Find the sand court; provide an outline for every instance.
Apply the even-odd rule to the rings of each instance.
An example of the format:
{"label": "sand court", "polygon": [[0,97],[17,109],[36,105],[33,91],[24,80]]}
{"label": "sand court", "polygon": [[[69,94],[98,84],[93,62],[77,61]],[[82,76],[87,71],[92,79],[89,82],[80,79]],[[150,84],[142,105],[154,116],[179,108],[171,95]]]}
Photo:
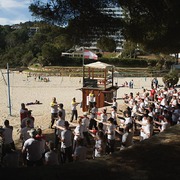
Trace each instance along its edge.
{"label": "sand court", "polygon": [[[6,70],[2,70],[3,76],[0,73],[0,93],[1,97],[0,104],[0,125],[3,125],[4,120],[6,119],[10,120],[10,124],[14,126],[14,137],[18,138],[17,130],[19,129],[20,125],[20,116],[19,112],[21,103],[29,103],[32,105],[25,106],[30,110],[32,110],[32,114],[35,118],[35,126],[43,129],[47,129],[49,127],[51,114],[50,113],[50,104],[52,97],[56,97],[58,103],[63,103],[66,111],[66,120],[70,121],[71,111],[71,102],[73,97],[75,97],[77,102],[82,102],[82,92],[78,89],[82,88],[82,77],[72,77],[52,76],[46,77],[50,81],[44,81],[35,76],[36,75],[29,76],[25,73],[21,73],[16,71],[10,72],[9,76],[10,92],[10,96],[8,95],[7,76]],[[117,90],[117,97],[122,98],[126,92],[127,95],[131,92],[135,93],[142,92],[143,88],[150,89],[151,83],[152,78],[142,77],[131,77],[127,78],[123,77],[114,77],[114,83],[116,83],[120,86],[126,81],[128,82],[133,79],[134,83],[134,87],[132,90],[128,87],[121,87]],[[83,114],[82,110],[80,106],[78,106],[78,114],[81,115]],[[123,99],[116,100],[120,106],[123,104]],[[163,85],[162,78],[158,78],[159,84]],[[11,103],[11,114],[10,116],[9,100],[9,96]],[[36,101],[37,99],[41,104],[31,104]],[[5,84],[4,79],[6,82]]]}

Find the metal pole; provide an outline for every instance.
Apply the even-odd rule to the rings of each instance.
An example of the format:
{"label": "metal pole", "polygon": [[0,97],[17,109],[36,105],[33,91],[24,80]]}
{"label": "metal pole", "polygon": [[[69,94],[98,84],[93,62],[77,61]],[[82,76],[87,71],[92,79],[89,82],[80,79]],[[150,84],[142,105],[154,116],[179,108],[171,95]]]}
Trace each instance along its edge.
{"label": "metal pole", "polygon": [[83,57],[82,61],[83,71],[83,88],[84,86],[84,79],[85,73],[84,60],[84,46],[83,48]]}
{"label": "metal pole", "polygon": [[9,73],[9,66],[7,62],[7,75],[8,89],[8,103],[9,113],[10,117],[12,115],[11,112],[11,104],[10,91],[10,86]]}

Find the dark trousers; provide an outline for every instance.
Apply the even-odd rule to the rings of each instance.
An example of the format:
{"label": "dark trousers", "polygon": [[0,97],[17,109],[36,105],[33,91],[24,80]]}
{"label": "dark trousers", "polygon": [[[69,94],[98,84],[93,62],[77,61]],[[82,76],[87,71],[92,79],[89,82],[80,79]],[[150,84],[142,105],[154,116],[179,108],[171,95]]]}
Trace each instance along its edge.
{"label": "dark trousers", "polygon": [[73,154],[72,147],[72,146],[65,148],[61,148],[61,157],[62,163],[65,163],[66,161],[71,162],[73,161],[72,152]]}
{"label": "dark trousers", "polygon": [[75,120],[77,120],[78,115],[77,110],[72,110],[71,123],[73,120],[75,116]]}
{"label": "dark trousers", "polygon": [[107,139],[106,149],[105,150],[107,154],[113,153],[114,152],[115,140],[114,138],[113,140]]}
{"label": "dark trousers", "polygon": [[94,126],[95,130],[98,130],[97,125],[97,121],[93,119],[90,119],[89,128],[91,130],[92,130]]}
{"label": "dark trousers", "polygon": [[89,138],[89,133],[87,132],[83,132],[84,138],[84,144],[86,145],[88,145],[86,144],[91,145],[90,136]]}
{"label": "dark trousers", "polygon": [[60,139],[58,135],[56,133],[57,130],[55,128],[54,136],[54,140],[55,148],[59,148],[58,147],[60,143]]}
{"label": "dark trousers", "polygon": [[58,116],[58,114],[56,113],[51,113],[51,129],[53,127],[55,120]]}
{"label": "dark trousers", "polygon": [[41,159],[36,161],[32,161],[26,160],[27,164],[28,167],[37,166],[42,166],[43,164],[42,157]]}

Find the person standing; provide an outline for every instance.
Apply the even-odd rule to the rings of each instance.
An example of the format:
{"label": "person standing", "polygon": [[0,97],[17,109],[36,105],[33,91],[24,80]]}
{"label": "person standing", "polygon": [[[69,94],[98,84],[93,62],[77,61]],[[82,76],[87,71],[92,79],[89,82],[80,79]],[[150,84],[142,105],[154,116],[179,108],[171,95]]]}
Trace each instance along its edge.
{"label": "person standing", "polygon": [[35,118],[33,117],[31,112],[33,111],[29,110],[28,109],[27,116],[27,117],[22,120],[21,124],[21,128],[22,128],[26,127],[26,123],[28,119],[30,122],[30,127],[33,128],[34,128],[34,124]]}
{"label": "person standing", "polygon": [[31,137],[25,141],[22,149],[22,154],[26,153],[26,162],[28,167],[39,166],[43,165],[42,158],[42,154],[40,148],[40,141],[36,139],[37,132],[36,129],[32,128],[29,132],[29,133]]}
{"label": "person standing", "polygon": [[[58,115],[59,115],[58,119],[55,124],[55,148],[58,148],[58,144],[61,148],[61,133],[64,127],[65,120],[63,118],[62,120],[62,115],[63,115],[61,111],[59,111]],[[57,128],[60,127],[62,128]],[[59,144],[60,142],[60,146]]]}
{"label": "person standing", "polygon": [[87,117],[87,112],[85,112],[83,113],[84,117],[82,119],[83,131],[84,139],[85,143],[84,141],[85,146],[86,144],[91,145],[91,143],[88,130],[90,121],[89,120],[88,115]]}
{"label": "person standing", "polygon": [[78,124],[77,125],[74,130],[74,134],[73,145],[73,154],[75,150],[75,149],[77,145],[77,141],[80,139],[82,139],[83,143],[84,142],[83,127],[82,122],[82,118],[79,118],[77,121]]}
{"label": "person standing", "polygon": [[107,136],[107,140],[106,149],[105,147],[106,154],[110,154],[114,153],[115,139],[116,125],[114,124],[114,120],[111,116],[108,120],[110,123],[107,127],[107,131],[106,132]]}
{"label": "person standing", "polygon": [[133,145],[133,132],[129,130],[132,130],[132,125],[133,124],[130,123],[126,124],[126,125],[124,129],[124,135],[123,133],[122,138],[120,150],[122,150],[129,147],[129,146]]}
{"label": "person standing", "polygon": [[53,128],[54,122],[55,120],[58,116],[58,105],[56,99],[56,97],[53,97],[52,100],[51,104],[50,102],[51,112],[51,123],[50,127]]}
{"label": "person standing", "polygon": [[22,147],[24,143],[28,138],[29,140],[30,136],[28,132],[28,131],[32,129],[31,124],[30,126],[31,121],[28,119],[26,122],[26,127],[22,128],[21,129],[20,134],[20,138],[22,141]]}
{"label": "person standing", "polygon": [[72,132],[69,127],[69,123],[70,122],[66,121],[64,123],[64,129],[61,133],[61,155],[62,163],[66,163],[67,159],[69,161],[67,162],[72,162],[73,160],[72,153],[73,155],[72,143],[72,139],[73,135]]}
{"label": "person standing", "polygon": [[72,113],[70,122],[72,122],[74,120],[74,116],[76,121],[77,121],[78,114],[77,109],[77,105],[81,103],[76,102],[76,98],[75,97],[72,99],[71,106]]}
{"label": "person standing", "polygon": [[66,117],[66,111],[65,111],[63,103],[60,103],[59,106],[59,111],[63,112],[62,113],[62,119],[64,119],[65,121]]}
{"label": "person standing", "polygon": [[89,101],[88,104],[89,102],[89,112],[90,112],[94,105],[95,99],[94,91],[92,90],[91,90],[88,97]]}
{"label": "person standing", "polygon": [[20,116],[20,125],[22,121],[25,117],[27,117],[27,114],[28,110],[25,105],[24,103],[21,103]]}
{"label": "person standing", "polygon": [[94,126],[95,131],[96,130],[98,130],[97,125],[97,121],[94,119],[97,119],[97,115],[98,109],[96,105],[96,102],[94,102],[93,106],[90,112],[90,120],[89,129],[92,130]]}
{"label": "person standing", "polygon": [[[105,107],[102,111],[101,116],[100,114],[101,119],[100,122],[105,123],[103,122],[107,123],[108,116],[107,115],[107,110]],[[106,131],[107,127],[108,126],[104,124],[103,126],[103,130]]]}
{"label": "person standing", "polygon": [[54,142],[52,141],[50,141],[46,143],[48,148],[48,150],[45,154],[44,163],[45,165],[50,166],[59,165],[58,153],[56,147],[55,149]]}
{"label": "person standing", "polygon": [[12,148],[10,149],[16,150],[15,144],[13,138],[13,126],[10,126],[9,121],[10,120],[6,120],[4,121],[3,134],[3,139],[4,143],[3,150],[3,154],[5,154],[6,146],[10,146]]}

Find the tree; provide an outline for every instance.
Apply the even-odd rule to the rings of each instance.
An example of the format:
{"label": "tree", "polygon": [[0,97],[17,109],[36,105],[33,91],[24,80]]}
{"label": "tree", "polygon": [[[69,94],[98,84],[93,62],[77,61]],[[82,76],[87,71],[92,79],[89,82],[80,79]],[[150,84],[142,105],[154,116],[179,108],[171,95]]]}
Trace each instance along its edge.
{"label": "tree", "polygon": [[137,44],[129,41],[125,41],[124,44],[124,46],[121,56],[123,58],[129,57],[132,58],[136,57],[136,54]]}
{"label": "tree", "polygon": [[[69,33],[73,36],[74,42],[79,42],[78,40],[81,38],[88,38],[90,34],[96,33],[98,37],[101,34],[106,35],[111,32],[114,32],[121,29],[123,30],[123,34],[126,40],[129,40],[135,43],[142,44],[146,50],[153,52],[178,53],[180,48],[180,35],[179,31],[180,27],[180,0],[145,0],[93,0],[89,1],[81,0],[49,0],[48,3],[43,3],[43,1],[37,0],[31,4],[29,8],[33,15],[46,21],[52,24],[64,25],[68,25],[68,29]],[[103,9],[109,7],[116,7],[119,6],[123,9],[124,13],[121,19],[115,17],[109,13],[103,13]]]}
{"label": "tree", "polygon": [[115,51],[116,47],[116,44],[113,38],[111,38],[103,36],[103,37],[100,38],[97,42],[97,47],[104,51],[111,52]]}
{"label": "tree", "polygon": [[120,19],[115,17],[108,13],[104,13],[103,9],[105,8],[114,7],[115,4],[117,4],[116,0],[93,0],[89,1],[81,0],[49,0],[46,4],[39,0],[37,0],[30,4],[29,8],[33,15],[40,19],[42,19],[51,24],[55,24],[61,26],[66,26],[68,34],[72,36],[71,40],[72,39],[76,45],[81,44],[90,40],[94,34],[98,36],[103,34],[107,35],[111,32],[115,32],[119,30],[121,26],[120,27],[121,22]]}
{"label": "tree", "polygon": [[54,44],[50,43],[45,43],[42,47],[42,56],[44,60],[43,66],[44,65],[55,65],[58,60],[59,60],[61,55],[61,51],[57,50],[59,49],[55,47]]}
{"label": "tree", "polygon": [[165,86],[169,88],[170,87],[172,87],[177,84],[179,80],[178,73],[175,71],[170,71],[169,73],[165,75],[162,79],[165,85]]}
{"label": "tree", "polygon": [[176,53],[179,52],[180,46],[180,36],[179,32],[180,24],[180,10],[179,12],[180,5],[180,1],[176,0],[157,0],[159,1],[151,0],[145,0],[147,1],[141,0],[119,0],[119,5],[125,10],[126,14],[124,19],[123,28],[124,28],[123,33],[126,39],[130,40],[139,44],[143,44],[145,48],[154,52]]}

